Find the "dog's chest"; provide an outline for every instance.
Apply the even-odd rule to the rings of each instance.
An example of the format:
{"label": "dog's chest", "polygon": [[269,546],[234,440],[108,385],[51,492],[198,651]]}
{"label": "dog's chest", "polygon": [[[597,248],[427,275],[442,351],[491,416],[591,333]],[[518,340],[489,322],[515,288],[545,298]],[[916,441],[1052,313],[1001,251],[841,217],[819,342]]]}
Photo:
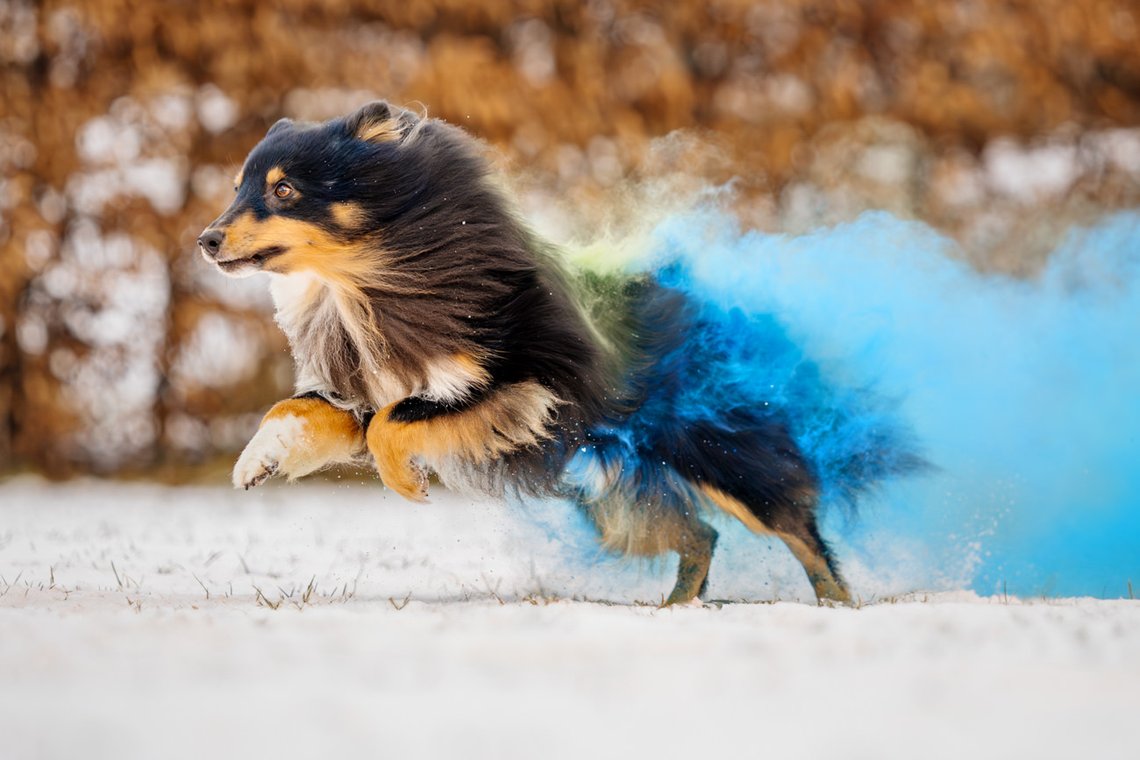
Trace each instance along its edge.
{"label": "dog's chest", "polygon": [[296,367],[296,388],[299,393],[314,391],[334,395],[345,402],[345,406],[378,408],[404,397],[407,393],[403,383],[391,373],[376,367],[377,357],[365,357],[344,323],[344,316],[331,289],[317,278],[304,274],[275,277],[270,287],[276,308],[276,321],[288,338]]}
{"label": "dog's chest", "polygon": [[474,388],[486,386],[490,379],[485,370],[469,356],[459,353],[448,354],[430,345],[431,335],[425,335],[420,355],[414,363],[405,361],[398,367],[375,348],[383,342],[368,343],[367,336],[375,334],[373,325],[361,323],[360,315],[321,280],[303,273],[273,278],[271,289],[276,307],[276,320],[289,339],[297,370],[296,386],[299,393],[314,391],[336,394],[348,406],[378,409],[412,395],[439,402],[452,402],[462,399]]}

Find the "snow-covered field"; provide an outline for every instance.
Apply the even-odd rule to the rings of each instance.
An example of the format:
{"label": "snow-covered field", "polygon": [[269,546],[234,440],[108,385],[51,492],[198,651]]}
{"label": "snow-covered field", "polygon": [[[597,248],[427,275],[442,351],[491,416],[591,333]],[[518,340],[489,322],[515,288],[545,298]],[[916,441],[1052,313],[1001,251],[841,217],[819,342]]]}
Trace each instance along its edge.
{"label": "snow-covered field", "polygon": [[435,491],[432,505],[408,505],[374,484],[275,486],[250,492],[82,482],[57,486],[21,479],[0,485],[0,758],[297,758],[727,756],[786,758],[1137,758],[1140,745],[1133,723],[1140,705],[1140,602],[982,598],[964,591],[878,600],[859,609],[822,609],[805,603],[807,588],[777,546],[751,579],[734,562],[732,544],[714,562],[712,595],[736,598],[752,582],[754,599],[796,600],[659,609],[652,604],[669,588],[671,567],[630,565],[564,549],[548,522],[526,520],[512,510]]}

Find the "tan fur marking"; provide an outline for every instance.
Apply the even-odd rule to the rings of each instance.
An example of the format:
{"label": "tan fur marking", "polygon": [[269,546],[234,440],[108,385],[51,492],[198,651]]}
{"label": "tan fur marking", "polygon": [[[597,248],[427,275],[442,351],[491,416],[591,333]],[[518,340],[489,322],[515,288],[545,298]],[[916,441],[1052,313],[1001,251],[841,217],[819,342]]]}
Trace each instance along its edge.
{"label": "tan fur marking", "polygon": [[274,405],[266,414],[261,423],[262,426],[272,419],[292,416],[305,420],[305,456],[307,460],[321,463],[317,468],[327,463],[348,461],[364,449],[364,434],[357,420],[351,413],[333,406],[323,400],[310,398],[285,399]]}
{"label": "tan fur marking", "polygon": [[267,186],[271,186],[281,181],[286,176],[284,170],[277,166],[275,166],[268,171],[266,175],[266,182]]}
{"label": "tan fur marking", "polygon": [[492,378],[473,356],[457,353],[450,356],[433,359],[425,363],[426,381],[419,395],[438,401],[454,401],[465,397],[474,389],[486,387]]}
{"label": "tan fur marking", "polygon": [[822,603],[826,601],[845,603],[850,602],[850,594],[846,588],[840,584],[831,571],[823,557],[811,550],[805,542],[797,537],[777,530],[776,534],[785,543],[803,567],[809,578],[818,601]]}
{"label": "tan fur marking", "polygon": [[771,535],[775,532],[763,523],[740,501],[707,484],[701,484],[700,491],[718,508],[737,519],[753,532],[762,535]]}
{"label": "tan fur marking", "polygon": [[389,419],[394,404],[378,411],[368,428],[366,439],[380,475],[386,485],[412,501],[426,500],[426,479],[413,463],[417,458],[432,463],[451,457],[459,457],[475,463],[482,463],[528,445],[535,445],[548,435],[546,428],[557,399],[538,383],[527,381],[507,387],[485,401],[465,411],[419,422],[400,422]]}
{"label": "tan fur marking", "polygon": [[399,140],[402,134],[402,129],[399,119],[391,118],[377,122],[369,123],[362,125],[357,135],[362,140],[374,142],[391,142]]}
{"label": "tan fur marking", "polygon": [[286,252],[266,262],[263,270],[284,274],[302,271],[310,271],[332,284],[343,287],[356,287],[373,279],[379,266],[377,253],[356,245],[345,243],[317,225],[301,220],[273,215],[259,222],[250,211],[234,219],[225,229],[226,238],[224,248],[229,255],[227,260],[236,260],[248,257],[274,245],[284,248]]}
{"label": "tan fur marking", "polygon": [[452,356],[452,360],[457,364],[462,367],[471,378],[474,383],[480,386],[485,386],[490,382],[491,378],[489,374],[483,366],[473,357],[466,354],[458,353]]}
{"label": "tan fur marking", "polygon": [[242,183],[244,176],[244,168],[238,171],[233,180],[235,188],[240,187]]}
{"label": "tan fur marking", "polygon": [[332,215],[337,224],[346,229],[356,229],[362,226],[367,220],[366,212],[363,206],[359,203],[346,201],[331,204],[330,209]]}
{"label": "tan fur marking", "polygon": [[799,537],[778,529],[766,526],[741,502],[719,490],[706,484],[702,484],[699,489],[717,507],[736,518],[754,533],[765,535],[775,535],[783,541],[803,567],[819,600],[828,600],[847,603],[850,599],[849,593],[839,582],[832,573],[824,557],[814,551]]}

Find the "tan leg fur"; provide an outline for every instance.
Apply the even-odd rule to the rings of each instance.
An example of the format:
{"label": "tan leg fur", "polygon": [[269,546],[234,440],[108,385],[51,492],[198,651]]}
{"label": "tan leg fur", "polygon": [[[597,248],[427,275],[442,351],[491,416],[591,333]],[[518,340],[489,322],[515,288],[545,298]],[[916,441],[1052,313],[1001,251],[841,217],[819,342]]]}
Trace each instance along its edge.
{"label": "tan leg fur", "polygon": [[274,405],[264,417],[258,431],[240,456],[233,473],[234,487],[247,489],[260,484],[273,475],[282,475],[291,480],[301,477],[334,464],[349,462],[364,449],[364,434],[354,415],[317,398],[297,398],[281,401]]}

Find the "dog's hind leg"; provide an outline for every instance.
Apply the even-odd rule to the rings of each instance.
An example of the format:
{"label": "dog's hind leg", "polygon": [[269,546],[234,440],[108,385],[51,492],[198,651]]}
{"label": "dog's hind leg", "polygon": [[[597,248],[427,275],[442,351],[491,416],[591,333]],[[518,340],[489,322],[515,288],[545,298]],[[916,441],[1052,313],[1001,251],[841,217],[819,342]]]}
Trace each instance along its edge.
{"label": "dog's hind leg", "polygon": [[789,505],[777,515],[773,515],[764,520],[741,501],[718,489],[705,485],[701,490],[715,506],[739,520],[755,534],[776,534],[788,547],[804,569],[820,604],[828,602],[846,604],[850,602],[850,594],[831,555],[830,550],[819,534],[814,512],[814,503],[803,503],[793,507]]}
{"label": "dog's hind leg", "polygon": [[679,560],[676,583],[672,591],[664,603],[665,606],[687,602],[699,596],[703,596],[707,588],[709,570],[718,535],[712,527],[700,521],[693,521],[690,528],[679,533],[673,547],[679,556]]}
{"label": "dog's hind leg", "polygon": [[850,594],[827,545],[819,534],[814,515],[811,511],[805,510],[804,519],[789,529],[783,527],[773,528],[773,532],[785,543],[803,567],[812,586],[819,603],[849,604],[851,600]]}

